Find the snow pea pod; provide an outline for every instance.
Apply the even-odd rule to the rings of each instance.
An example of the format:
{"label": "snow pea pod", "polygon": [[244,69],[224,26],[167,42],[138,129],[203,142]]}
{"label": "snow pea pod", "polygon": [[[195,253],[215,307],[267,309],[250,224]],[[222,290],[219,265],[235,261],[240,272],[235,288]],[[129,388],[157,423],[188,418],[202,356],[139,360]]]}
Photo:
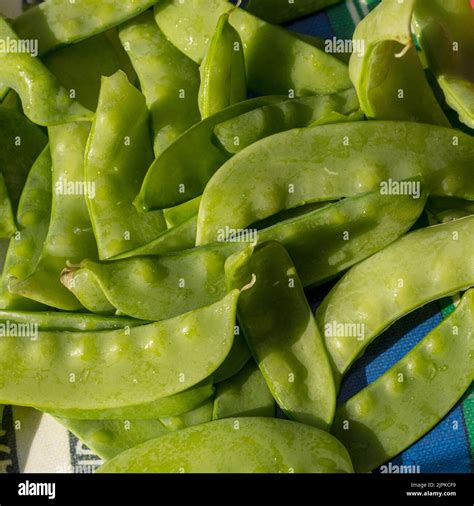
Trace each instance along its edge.
{"label": "snow pea pod", "polygon": [[151,12],[146,12],[124,24],[119,30],[119,37],[131,60],[134,68],[138,75],[142,92],[145,97],[151,115],[154,134],[154,147],[155,157],[160,154],[181,134],[201,119],[198,107],[199,73],[198,66],[183,54],[170,43],[159,29]]}
{"label": "snow pea pod", "polygon": [[3,175],[0,172],[0,238],[10,238],[14,233],[16,229],[14,216],[10,199]]}
{"label": "snow pea pod", "polygon": [[98,107],[87,144],[85,159],[85,177],[88,190],[86,197],[100,259],[109,259],[126,251],[140,247],[157,237],[161,231],[166,230],[166,224],[162,212],[139,213],[132,202],[139,190],[146,172],[153,158],[149,128],[149,116],[143,95],[129,83],[125,73],[119,71],[110,77],[103,77]]}
{"label": "snow pea pod", "polygon": [[233,288],[245,286],[241,294],[238,305],[238,318],[247,342],[272,394],[280,407],[291,419],[327,430],[331,426],[336,403],[336,391],[330,361],[324,346],[324,341],[319,331],[293,264],[285,249],[276,242],[268,242],[258,247],[253,253],[248,249],[229,258],[226,264],[226,274],[228,285]]}
{"label": "snow pea pod", "polygon": [[452,219],[457,219],[474,214],[474,202],[460,199],[445,197],[447,198],[437,197],[432,197],[428,199],[427,209],[441,222],[448,221]]}
{"label": "snow pea pod", "polygon": [[[281,101],[283,97],[273,96],[255,98],[230,107],[198,123],[185,132],[162,153],[153,163],[148,170],[139,195],[136,200],[136,205],[144,210],[170,208],[181,204],[201,195],[209,179],[227,159],[231,156],[214,144],[214,127],[221,122],[267,104]],[[200,157],[195,157],[198,152]]]}
{"label": "snow pea pod", "polygon": [[414,12],[414,25],[418,40],[429,67],[434,73],[448,104],[458,112],[460,120],[468,126],[474,129],[474,41],[472,35],[472,31],[474,24],[474,10],[467,0],[417,0]]}
{"label": "snow pea pod", "polygon": [[405,236],[353,268],[332,289],[317,310],[316,317],[320,330],[324,333],[327,347],[339,375],[343,375],[351,365],[380,333],[401,317],[426,303],[457,292],[474,285],[474,267],[470,254],[474,247],[474,216],[443,224],[421,229]]}
{"label": "snow pea pod", "polygon": [[218,21],[221,15],[232,10],[229,15],[230,24],[236,29],[242,40],[247,72],[247,87],[262,95],[276,94],[302,96],[319,93],[331,93],[349,88],[351,84],[346,65],[332,56],[305,42],[290,32],[261,20],[242,9],[235,9],[233,5],[225,0],[197,0],[182,2],[178,0],[164,0],[155,5],[155,18],[158,25],[169,40],[185,54],[198,63],[202,62]]}
{"label": "snow pea pod", "polygon": [[251,354],[245,339],[241,334],[240,327],[236,326],[234,330],[234,340],[232,348],[225,360],[213,375],[213,380],[215,384],[222,382],[236,375],[245,365],[249,361]]}
{"label": "snow pea pod", "polygon": [[97,472],[102,473],[175,473],[179,472],[194,473],[279,473],[326,472],[349,473],[353,471],[351,462],[346,450],[335,438],[326,432],[295,422],[266,418],[249,417],[247,418],[219,420],[174,432],[126,451],[101,466]]}
{"label": "snow pea pod", "polygon": [[213,400],[207,400],[206,402],[191,411],[182,414],[177,416],[169,417],[161,417],[160,420],[163,425],[169,430],[173,431],[185,429],[185,428],[209,422],[212,420]]}
{"label": "snow pea pod", "polygon": [[164,210],[163,212],[169,229],[173,228],[183,223],[192,217],[197,216],[201,199],[201,196],[191,200],[180,205],[170,208]]}
{"label": "snow pea pod", "polygon": [[[0,84],[14,89],[20,97],[25,115],[33,122],[43,126],[50,126],[73,121],[83,121],[92,119],[92,113],[78,102],[70,98],[69,93],[60,85],[58,81],[40,61],[27,52],[5,50],[0,52]],[[0,41],[7,49],[13,44],[19,45],[20,41],[15,33],[3,18],[0,18]]]}
{"label": "snow pea pod", "polygon": [[199,91],[199,108],[203,119],[217,113],[226,108],[247,98],[245,61],[242,42],[238,33],[229,22],[229,13],[224,13],[219,17],[215,31],[200,67],[201,83]]}
{"label": "snow pea pod", "polygon": [[50,223],[47,235],[38,261],[32,273],[24,279],[10,282],[9,287],[11,292],[59,309],[70,311],[81,309],[81,305],[73,295],[60,283],[60,274],[68,262],[76,264],[85,258],[97,258],[97,249],[84,196],[87,191],[87,186],[84,181],[84,154],[90,127],[90,123],[71,123],[50,128],[49,132],[52,162],[53,163],[52,182],[53,191]]}
{"label": "snow pea pod", "polygon": [[359,112],[359,105],[356,92],[352,89],[333,94],[311,96],[300,99],[294,99],[264,106],[235,117],[216,125],[214,132],[221,145],[230,153],[234,154],[265,137],[294,128],[303,128],[315,122],[319,124],[332,123],[336,113],[342,114],[346,121],[351,120],[363,120],[363,115]]}
{"label": "snow pea pod", "polygon": [[152,402],[182,392],[209,377],[225,359],[231,349],[234,333],[236,306],[239,292],[235,290],[213,304],[168,320],[132,328],[127,332],[123,330],[113,330],[90,332],[39,332],[35,340],[19,338],[3,337],[0,343],[0,359],[2,372],[0,376],[0,398],[3,403],[36,407],[42,410],[69,409],[96,409],[117,408]]}
{"label": "snow pea pod", "polygon": [[[199,211],[196,245],[201,245],[214,241],[225,227],[238,230],[283,210],[312,202],[332,200],[369,191],[380,186],[383,181],[389,188],[400,180],[421,175],[431,196],[454,196],[474,201],[474,180],[471,175],[474,158],[474,138],[457,130],[408,122],[385,122],[373,121],[329,125],[311,128],[292,130],[274,135],[250,146],[225,163],[209,182],[204,192]],[[436,150],[427,147],[436,145]]]}
{"label": "snow pea pod", "polygon": [[436,99],[426,77],[413,42],[410,28],[415,0],[384,0],[357,25],[353,38],[356,44],[363,44],[362,50],[354,52],[350,59],[349,68],[351,79],[357,91],[362,109],[367,117],[382,120],[414,121],[449,126],[448,121]]}
{"label": "snow pea pod", "polygon": [[274,417],[275,413],[275,402],[262,374],[252,359],[237,375],[236,375],[221,383],[217,386],[212,415],[213,420],[225,418],[231,418],[249,416]]}
{"label": "snow pea pod", "polygon": [[291,2],[288,0],[250,0],[245,9],[256,16],[270,23],[279,24],[322,10],[339,2],[340,0],[295,0]]}
{"label": "snow pea pod", "polygon": [[456,310],[431,332],[412,350],[401,360],[374,382],[355,395],[338,408],[332,432],[347,448],[352,459],[356,472],[369,472],[408,447],[436,425],[449,411],[468,389],[474,379],[474,341],[473,337],[474,319],[474,291],[470,290],[465,294]]}

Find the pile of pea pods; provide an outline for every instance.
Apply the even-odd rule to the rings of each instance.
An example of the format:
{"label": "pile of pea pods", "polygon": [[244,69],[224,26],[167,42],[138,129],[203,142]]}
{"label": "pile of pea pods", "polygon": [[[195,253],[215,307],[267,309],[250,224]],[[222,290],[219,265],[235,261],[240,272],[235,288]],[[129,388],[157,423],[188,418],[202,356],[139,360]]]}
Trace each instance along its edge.
{"label": "pile of pea pods", "polygon": [[[4,133],[0,153],[0,238],[9,239],[0,286],[0,404],[30,407],[52,415],[105,461],[99,472],[272,473],[344,473],[373,471],[418,440],[444,418],[470,387],[474,372],[474,158],[474,11],[469,0],[384,0],[355,28],[353,53],[328,52],[326,41],[288,31],[280,24],[334,4],[338,0],[252,0],[241,6],[222,0],[47,0],[12,21],[0,19],[0,127]],[[408,313],[432,301],[465,291],[455,309],[395,365],[347,401],[337,404],[339,388],[351,366],[383,331]],[[304,290],[338,279],[314,314]]]}

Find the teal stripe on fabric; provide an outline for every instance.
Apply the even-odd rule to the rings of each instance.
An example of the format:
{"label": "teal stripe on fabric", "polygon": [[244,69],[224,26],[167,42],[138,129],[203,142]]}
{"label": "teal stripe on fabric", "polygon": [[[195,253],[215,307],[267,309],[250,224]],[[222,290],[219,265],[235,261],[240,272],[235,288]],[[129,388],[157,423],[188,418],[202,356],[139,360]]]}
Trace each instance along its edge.
{"label": "teal stripe on fabric", "polygon": [[355,28],[355,25],[350,14],[348,9],[347,4],[343,3],[330,8],[326,11],[332,28],[336,37],[343,39],[351,39]]}

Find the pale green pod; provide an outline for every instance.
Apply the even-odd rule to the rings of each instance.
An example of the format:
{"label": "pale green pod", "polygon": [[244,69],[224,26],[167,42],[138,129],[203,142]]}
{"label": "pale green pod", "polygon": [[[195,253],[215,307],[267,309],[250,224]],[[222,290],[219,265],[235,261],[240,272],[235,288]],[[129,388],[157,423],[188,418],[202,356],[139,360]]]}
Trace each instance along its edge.
{"label": "pale green pod", "polygon": [[180,430],[197,425],[209,422],[212,420],[213,401],[208,399],[205,403],[188,412],[171,417],[160,417],[161,422],[168,430],[173,431]]}

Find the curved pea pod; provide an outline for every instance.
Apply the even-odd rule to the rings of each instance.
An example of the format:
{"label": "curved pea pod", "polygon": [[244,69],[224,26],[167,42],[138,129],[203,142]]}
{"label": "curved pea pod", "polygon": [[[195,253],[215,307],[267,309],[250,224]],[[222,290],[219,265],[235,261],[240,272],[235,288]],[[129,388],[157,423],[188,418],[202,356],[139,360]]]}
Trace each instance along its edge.
{"label": "curved pea pod", "polygon": [[93,0],[76,0],[65,7],[63,0],[49,0],[29,9],[14,21],[14,29],[22,39],[37,39],[40,54],[44,54],[59,46],[74,43],[105,31],[134,17],[151,7],[158,0],[122,0],[118,3],[114,0],[101,0],[100,4]]}
{"label": "curved pea pod", "polygon": [[415,0],[406,0],[402,2],[395,0],[384,0],[357,25],[353,38],[355,43],[361,45],[360,50],[353,53],[348,67],[351,79],[357,91],[362,109],[367,117],[384,120],[414,121],[449,126],[449,122],[443,112],[425,76],[424,71],[413,42],[410,28]]}
{"label": "curved pea pod", "polygon": [[109,259],[126,251],[137,248],[151,241],[167,228],[162,212],[140,213],[133,204],[147,170],[153,159],[149,129],[149,116],[143,95],[129,83],[125,73],[119,71],[110,77],[103,77],[98,107],[87,144],[85,159],[86,183],[89,190],[86,197],[100,259]]}
{"label": "curved pea pod", "polygon": [[154,134],[154,150],[157,157],[181,134],[201,119],[198,107],[199,73],[198,66],[183,54],[170,43],[159,29],[151,12],[146,12],[121,26],[119,30],[119,37],[131,60],[134,68],[138,75],[142,92],[145,97],[151,115]]}
{"label": "curved pea pod", "polygon": [[78,102],[70,98],[69,93],[59,83],[53,74],[36,58],[28,52],[10,50],[10,46],[19,46],[23,44],[4,19],[0,19],[0,43],[5,49],[0,52],[0,84],[14,89],[20,97],[25,115],[33,122],[43,126],[50,126],[73,121],[84,121],[92,119],[92,112],[85,108]]}
{"label": "curved pea pod", "polygon": [[275,399],[282,410],[292,419],[327,430],[331,426],[336,403],[336,391],[330,363],[324,344],[292,262],[284,248],[276,242],[268,242],[257,248],[252,255],[250,249],[237,253],[226,262],[226,274],[228,285],[233,288],[237,286],[243,287],[238,306],[238,319],[250,349]]}
{"label": "curved pea pod", "polygon": [[458,112],[460,120],[468,126],[474,129],[474,72],[473,68],[474,54],[474,43],[472,35],[472,29],[474,25],[474,11],[468,0],[417,0],[414,12],[414,26],[416,35],[428,65],[435,75],[449,106]]}
{"label": "curved pea pod", "polygon": [[369,472],[411,445],[437,424],[449,411],[468,389],[474,378],[474,340],[473,336],[474,320],[474,291],[470,290],[465,294],[456,310],[427,335],[422,341],[401,360],[380,377],[338,408],[332,432],[348,449],[357,472]]}
{"label": "curved pea pod", "polygon": [[236,306],[239,292],[235,290],[213,304],[168,320],[132,328],[128,331],[118,330],[87,332],[38,332],[35,339],[3,337],[0,343],[0,361],[4,372],[0,374],[0,398],[2,403],[35,407],[47,411],[63,409],[105,409],[126,407],[132,405],[148,403],[182,392],[206,379],[218,368],[230,351],[233,342]]}
{"label": "curved pea pod", "polygon": [[275,402],[262,374],[256,365],[254,361],[250,361],[239,373],[223,382],[218,385],[216,389],[216,396],[214,400],[212,418],[214,420],[225,418],[230,418],[250,416],[274,417],[275,413]]}
{"label": "curved pea pod", "polygon": [[401,317],[426,303],[457,292],[474,285],[474,266],[470,254],[474,246],[474,216],[418,230],[405,236],[353,268],[335,285],[317,309],[316,316],[319,327],[324,333],[327,347],[339,375],[343,375],[351,365],[380,333]]}
{"label": "curved pea pod", "polygon": [[[398,181],[421,175],[430,194],[436,196],[454,196],[474,201],[474,180],[471,173],[474,160],[474,138],[457,130],[408,122],[385,122],[373,121],[329,125],[303,129],[296,129],[274,135],[250,146],[225,163],[209,182],[204,192],[199,211],[196,245],[202,245],[217,239],[219,231],[227,227],[238,230],[281,211],[313,202],[333,200],[366,192],[381,187],[381,182],[388,188],[399,185]],[[425,149],[436,145],[436,149]]]}
{"label": "curved pea pod", "polygon": [[339,2],[341,0],[298,0],[291,2],[287,0],[250,0],[245,9],[256,16],[270,23],[279,24],[322,10]]}
{"label": "curved pea pod", "polygon": [[247,87],[260,94],[279,94],[298,97],[318,93],[330,93],[346,89],[351,86],[346,65],[330,55],[305,42],[290,32],[261,20],[242,9],[235,9],[233,4],[224,0],[194,0],[190,2],[182,2],[178,0],[165,0],[158,3],[155,8],[155,17],[157,24],[171,42],[185,54],[198,63],[203,60],[220,16],[232,10],[229,15],[230,24],[236,29],[242,40],[247,73]]}
{"label": "curved pea pod", "polygon": [[56,417],[56,420],[74,434],[91,450],[102,459],[108,460],[125,451],[142,443],[162,436],[170,432],[159,420],[79,420]]}
{"label": "curved pea pod", "polygon": [[346,450],[333,436],[321,430],[291,421],[266,418],[249,417],[247,418],[219,420],[175,432],[138,446],[119,455],[99,468],[98,473],[176,473],[180,472],[191,473],[319,473],[325,472],[344,473],[353,473],[352,465]]}
{"label": "curved pea pod", "polygon": [[15,223],[15,219],[13,213],[12,207],[3,175],[0,172],[0,238],[10,238],[14,233],[16,229]]}
{"label": "curved pea pod", "polygon": [[474,202],[453,198],[432,197],[428,199],[427,209],[441,222],[449,221],[453,219],[457,219],[474,214]]}
{"label": "curved pea pod", "polygon": [[163,213],[169,229],[173,228],[183,223],[189,219],[189,218],[197,216],[201,199],[200,196],[189,201],[174,207],[169,208],[164,210]]}
{"label": "curved pea pod", "polygon": [[216,29],[200,67],[201,83],[199,93],[199,108],[203,119],[212,115],[226,108],[247,98],[245,62],[242,43],[239,34],[229,22],[229,13],[223,13],[218,20]]}
{"label": "curved pea pod", "polygon": [[213,375],[213,380],[215,384],[222,382],[236,375],[245,365],[251,357],[251,353],[247,344],[240,331],[240,327],[236,326],[234,330],[234,340],[232,348],[225,360]]}
{"label": "curved pea pod", "polygon": [[211,177],[225,161],[229,159],[230,154],[217,146],[214,142],[214,127],[224,121],[264,105],[281,101],[283,97],[274,96],[254,98],[232,106],[198,123],[185,132],[162,153],[153,163],[147,173],[139,195],[136,200],[136,205],[144,210],[170,208],[186,202],[201,195],[207,183]]}
{"label": "curved pea pod", "polygon": [[356,92],[352,89],[337,93],[326,95],[317,95],[303,98],[284,101],[279,103],[266,105],[216,125],[214,132],[221,145],[230,153],[235,154],[261,139],[277,133],[295,128],[305,127],[316,122],[320,124],[332,123],[335,118],[334,113],[339,113],[347,120],[362,120],[361,113],[352,115],[359,110],[359,105]]}
{"label": "curved pea pod", "polygon": [[30,275],[38,261],[47,235],[50,219],[52,192],[51,173],[52,165],[49,145],[41,153],[31,169],[19,202],[17,215],[18,229],[10,241],[6,256],[1,279],[0,298],[0,308],[5,309],[37,310],[45,306],[37,302],[9,292],[8,286],[12,279],[22,280]]}
{"label": "curved pea pod", "polygon": [[163,425],[169,430],[173,431],[180,430],[193,426],[209,422],[212,420],[213,400],[207,400],[206,402],[191,411],[172,417],[161,417],[160,420]]}
{"label": "curved pea pod", "polygon": [[84,156],[86,143],[90,128],[90,123],[72,123],[49,128],[52,163],[52,203],[49,229],[33,272],[23,279],[10,281],[9,290],[14,293],[53,307],[68,311],[82,309],[81,303],[60,283],[60,274],[68,262],[76,264],[85,258],[97,258],[97,249],[85,200],[85,194],[90,190],[84,180]]}

